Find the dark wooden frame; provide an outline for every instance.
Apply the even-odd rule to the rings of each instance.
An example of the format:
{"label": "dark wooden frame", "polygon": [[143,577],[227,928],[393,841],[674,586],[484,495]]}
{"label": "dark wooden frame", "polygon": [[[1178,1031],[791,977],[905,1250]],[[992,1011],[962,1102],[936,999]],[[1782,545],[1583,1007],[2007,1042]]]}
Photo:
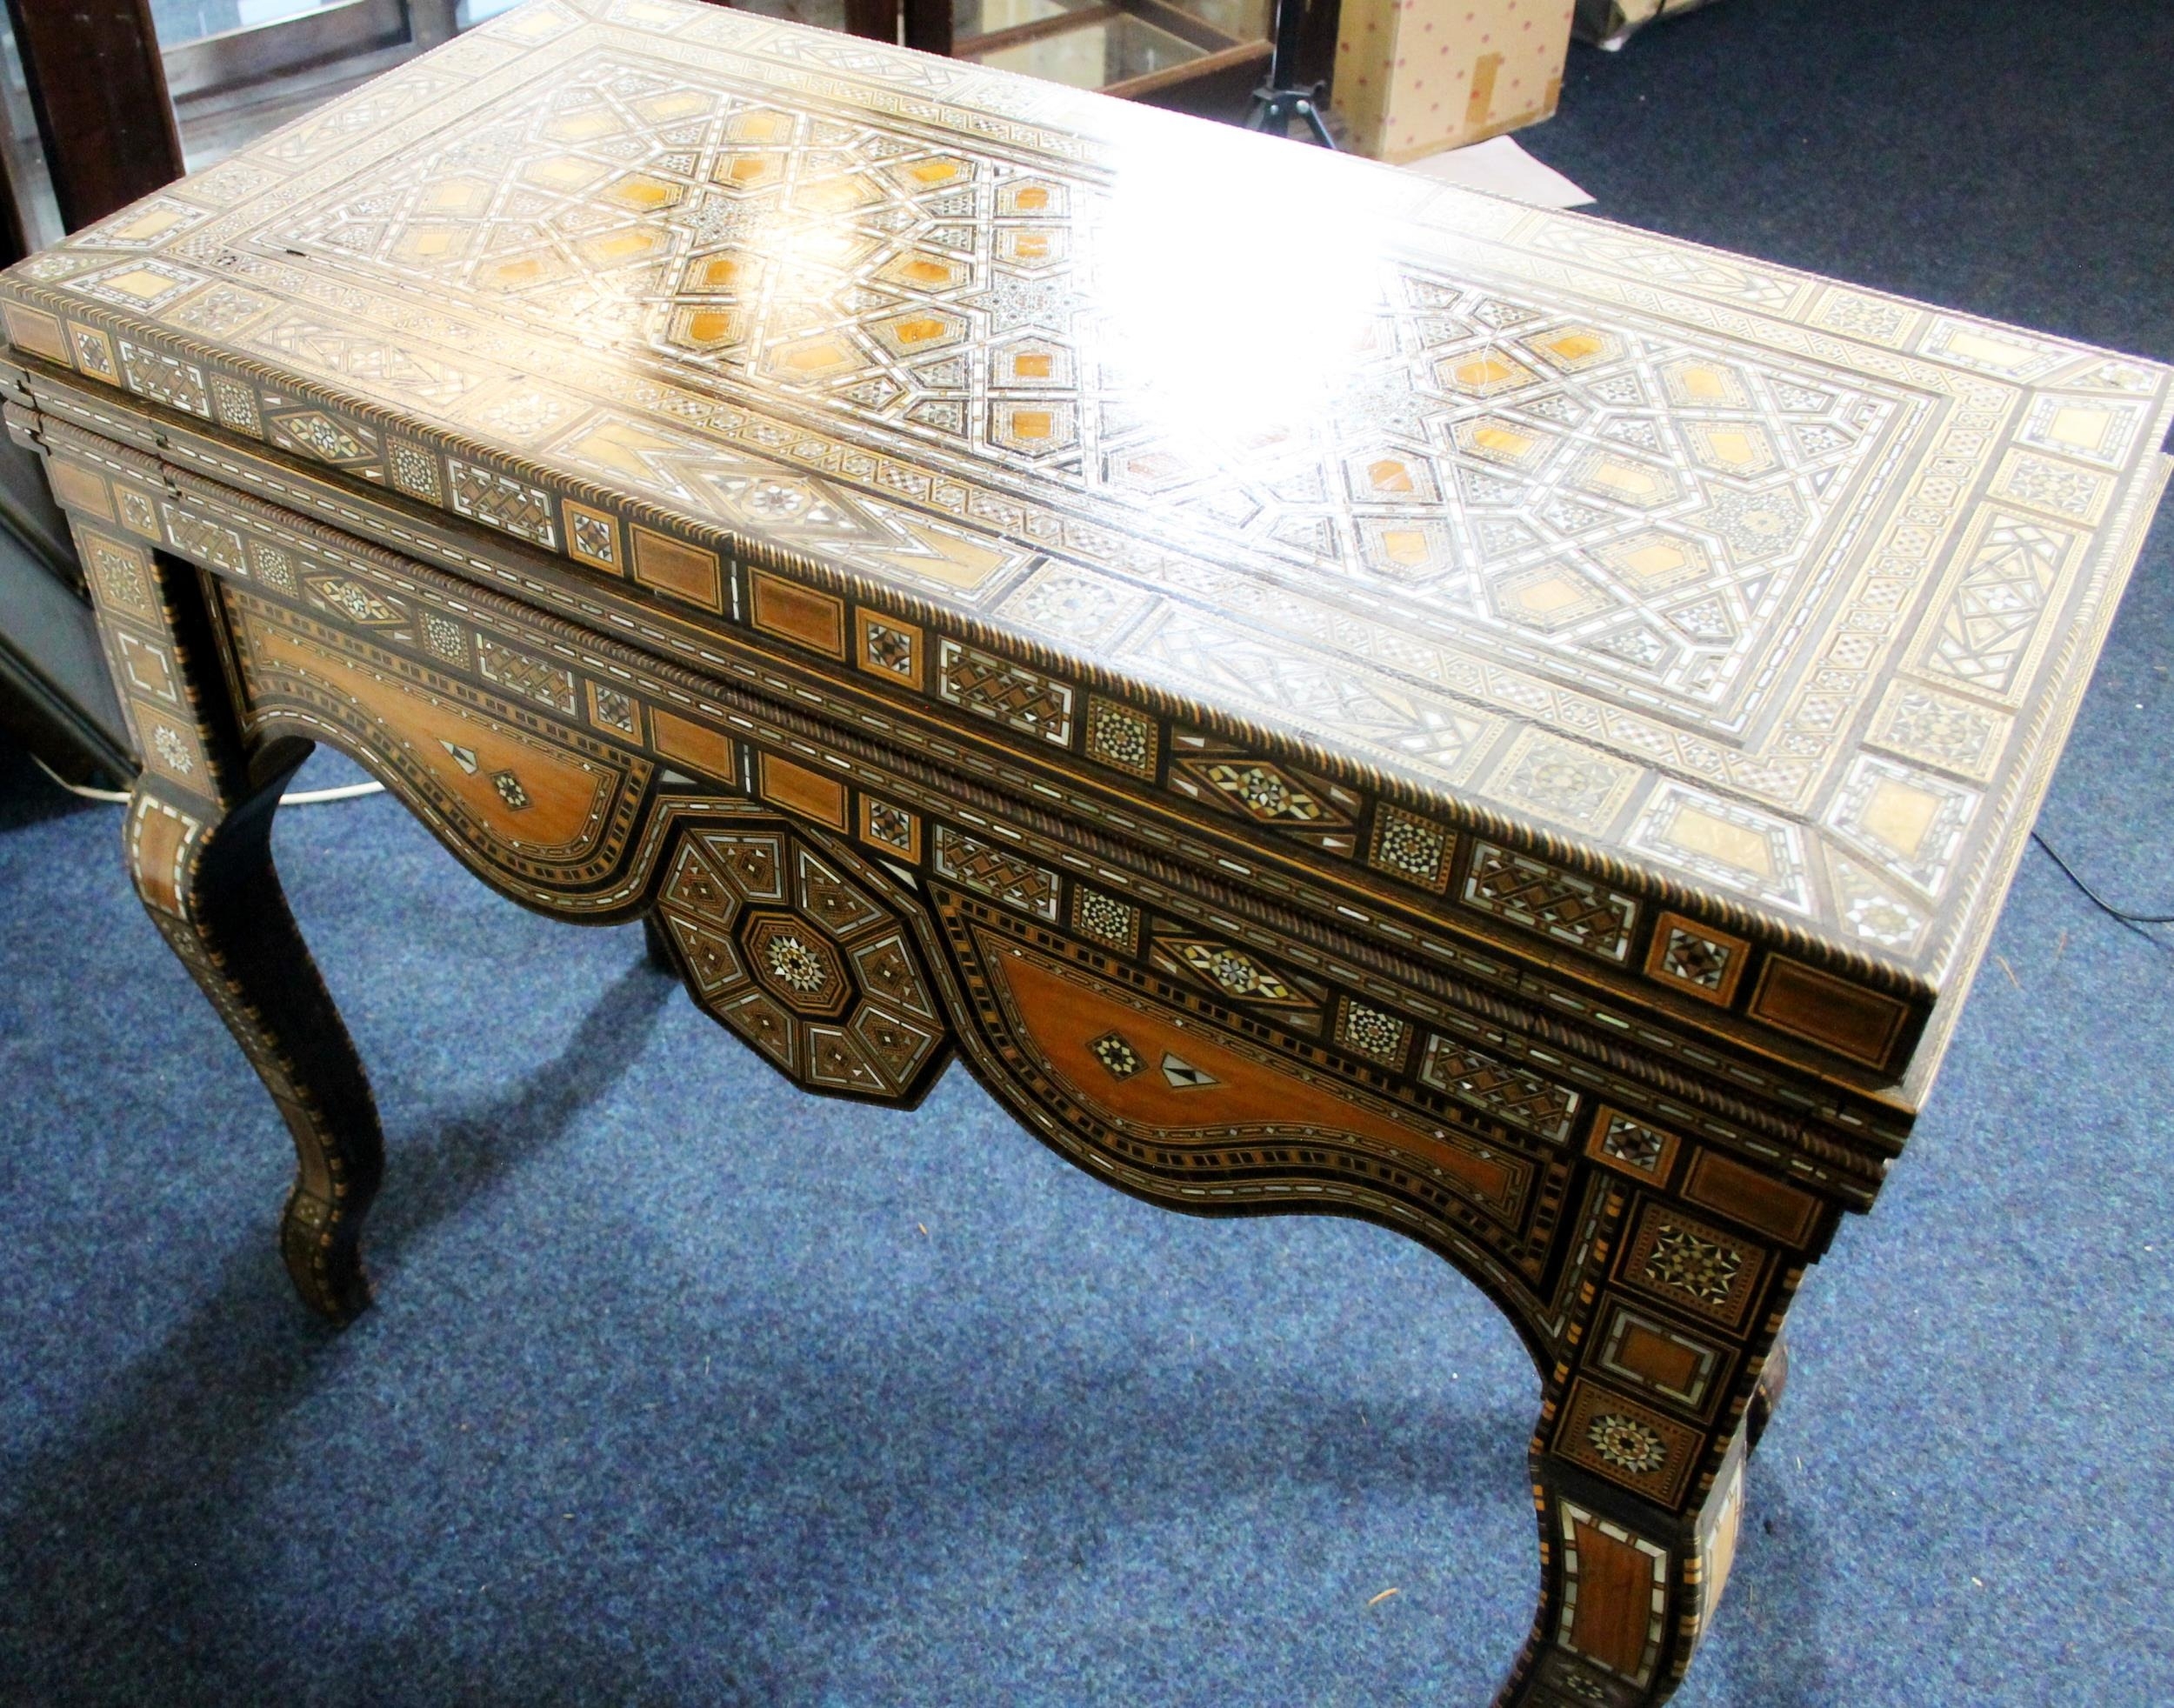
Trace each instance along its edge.
{"label": "dark wooden frame", "polygon": [[1248,90],[1267,63],[1271,47],[1265,37],[1252,42],[1234,37],[1164,0],[1110,0],[1010,28],[964,37],[956,35],[954,0],[904,0],[905,45],[924,50],[971,60],[1017,45],[1091,27],[1128,15],[1203,50],[1201,58],[1104,85],[1101,93],[1201,110],[1200,95],[1211,90],[1220,97]]}
{"label": "dark wooden frame", "polygon": [[97,221],[183,175],[183,153],[148,0],[8,0],[8,10],[21,55],[63,224],[70,231]]}

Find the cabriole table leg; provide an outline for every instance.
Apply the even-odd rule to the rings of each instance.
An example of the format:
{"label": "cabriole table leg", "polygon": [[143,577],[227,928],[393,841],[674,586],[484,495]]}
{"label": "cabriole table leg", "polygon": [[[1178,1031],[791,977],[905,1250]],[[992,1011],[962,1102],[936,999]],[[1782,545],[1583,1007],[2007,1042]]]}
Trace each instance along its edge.
{"label": "cabriole table leg", "polygon": [[355,1048],[289,911],[270,858],[270,831],[283,788],[311,749],[290,739],[245,754],[220,668],[202,577],[194,567],[77,521],[75,531],[97,604],[103,637],[144,764],[124,819],[124,854],[136,890],[159,930],[224,1020],[275,1101],[296,1144],[299,1166],[282,1219],[281,1251],[297,1290],[310,1307],[337,1323],[350,1319],[370,1302],[359,1251],[363,1219],[382,1176],[383,1142],[373,1097]]}
{"label": "cabriole table leg", "polygon": [[217,817],[201,817],[154,784],[136,790],[126,817],[126,855],[136,889],[161,933],[214,1004],[272,1097],[297,1145],[297,1172],[281,1217],[281,1250],[292,1280],[306,1304],[334,1322],[345,1323],[367,1306],[370,1291],[360,1259],[361,1224],[382,1176],[382,1140],[373,1098],[353,1044],[287,908],[270,857],[269,828],[291,764],[251,796]]}

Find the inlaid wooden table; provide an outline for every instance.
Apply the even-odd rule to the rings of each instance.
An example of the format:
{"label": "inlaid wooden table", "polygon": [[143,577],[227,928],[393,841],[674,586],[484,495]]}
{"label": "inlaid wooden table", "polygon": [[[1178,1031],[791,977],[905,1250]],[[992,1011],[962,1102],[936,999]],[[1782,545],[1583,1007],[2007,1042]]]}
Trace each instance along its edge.
{"label": "inlaid wooden table", "polygon": [[9,420],[70,514],[145,766],[124,822],[140,895],[262,1074],[300,1151],[283,1248],[305,1300],[337,1319],[366,1304],[359,1240],[382,1151],[365,1075],[278,895],[267,834],[282,786],[316,740],[354,755],[484,881],[532,908],[590,923],[643,918],[699,1004],[802,1087],[910,1104],[957,1055],[1042,1140],[1117,1187],[1188,1211],[1332,1211],[1408,1233],[1471,1278],[1518,1328],[1545,1386],[1531,1452],[1543,1591],[1504,1704],[1644,1705],[1670,1694],[1713,1615],[1733,1551],[1746,1457],[1778,1385],[1784,1311],[1843,1213],[1869,1206],[1929,1087],[2163,481],[2172,376],[2143,362],[998,72],[672,0],[537,0],[17,267],[0,282]]}

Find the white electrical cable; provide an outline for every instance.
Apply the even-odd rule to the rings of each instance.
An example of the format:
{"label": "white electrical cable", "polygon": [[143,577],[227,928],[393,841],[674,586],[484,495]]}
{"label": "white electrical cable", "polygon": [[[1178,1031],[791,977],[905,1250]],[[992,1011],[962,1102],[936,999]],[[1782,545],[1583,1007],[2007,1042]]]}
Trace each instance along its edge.
{"label": "white electrical cable", "polygon": [[[358,784],[285,793],[280,798],[281,806],[310,805],[353,799],[383,792],[385,785],[374,780]],[[126,804],[131,797],[128,792],[96,789],[67,782],[33,754],[30,759],[55,784],[79,797],[107,804]]]}
{"label": "white electrical cable", "polygon": [[281,797],[281,805],[310,805],[351,799],[384,792],[384,784],[375,780],[357,784],[287,793]]}

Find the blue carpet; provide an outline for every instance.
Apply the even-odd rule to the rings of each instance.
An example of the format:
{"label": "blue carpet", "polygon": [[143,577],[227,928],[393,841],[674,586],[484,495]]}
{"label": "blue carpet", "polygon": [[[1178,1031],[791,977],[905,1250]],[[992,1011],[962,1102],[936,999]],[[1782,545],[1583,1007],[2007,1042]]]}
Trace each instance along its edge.
{"label": "blue carpet", "polygon": [[[391,1156],[372,1244],[380,1306],[343,1336],[320,1331],[293,1304],[270,1238],[287,1148],[261,1090],[125,891],[113,809],[76,807],[4,752],[0,762],[0,1699],[13,1704],[1331,1705],[1481,1703],[1522,1638],[1534,1585],[1523,1458],[1537,1386],[1509,1331],[1453,1273],[1384,1232],[1325,1221],[1198,1223],[1144,1208],[1067,1169],[956,1073],[911,1116],[796,1097],[644,965],[638,932],[551,926],[485,892],[386,799],[289,811],[276,835],[292,900],[376,1077]],[[2174,1702],[2168,1328],[2174,959],[2094,913],[2037,853],[2026,863],[1932,1104],[1874,1215],[1849,1224],[1793,1312],[1794,1384],[1752,1471],[1747,1543],[1719,1625],[1679,1700],[1696,1708]],[[2166,14],[2136,7],[1725,0],[1607,56],[1576,55],[1561,117],[1526,139],[1624,217],[2174,358]],[[2162,523],[2121,615],[2043,827],[2104,889],[2172,911],[2174,528]]]}

